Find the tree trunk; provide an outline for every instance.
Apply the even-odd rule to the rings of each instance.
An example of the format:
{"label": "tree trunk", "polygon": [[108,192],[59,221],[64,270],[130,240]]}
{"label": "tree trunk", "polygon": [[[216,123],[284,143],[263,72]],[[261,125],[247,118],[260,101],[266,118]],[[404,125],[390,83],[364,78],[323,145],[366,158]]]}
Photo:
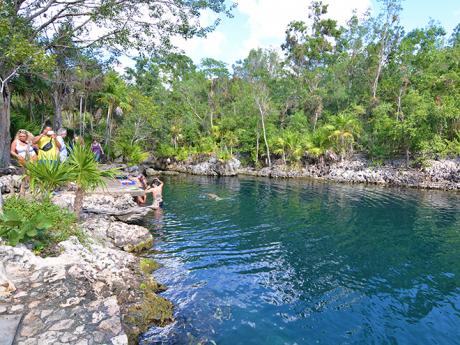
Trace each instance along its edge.
{"label": "tree trunk", "polygon": [[82,210],[83,204],[84,194],[84,190],[79,187],[77,187],[77,188],[74,201],[74,212],[78,220],[79,218],[80,220],[80,215]]}
{"label": "tree trunk", "polygon": [[407,169],[409,167],[410,159],[410,152],[409,148],[406,148],[405,152],[406,160],[406,165]]}
{"label": "tree trunk", "polygon": [[259,127],[257,124],[256,141],[256,160],[255,162],[257,166],[259,159],[259,149],[260,143],[259,145],[260,140],[260,136]]}
{"label": "tree trunk", "polygon": [[8,84],[5,84],[2,94],[0,96],[0,168],[5,168],[9,166],[10,162],[10,109],[11,101]]}
{"label": "tree trunk", "polygon": [[53,91],[53,100],[55,113],[54,116],[53,126],[55,131],[56,131],[62,127],[62,104],[58,90]]}
{"label": "tree trunk", "polygon": [[266,146],[268,162],[268,165],[271,169],[271,160],[269,147],[267,139],[265,126],[264,115],[261,109],[261,118],[262,126],[264,141]]}
{"label": "tree trunk", "polygon": [[3,203],[4,205],[3,198],[1,189],[2,185],[0,183],[0,216],[3,212]]}
{"label": "tree trunk", "polygon": [[29,118],[31,122],[34,122],[35,120],[33,109],[33,104],[30,96],[28,99],[29,114]]}
{"label": "tree trunk", "polygon": [[317,123],[322,114],[323,110],[323,102],[321,97],[317,96],[317,104],[314,115],[313,130],[314,132],[316,129]]}
{"label": "tree trunk", "polygon": [[106,147],[108,145],[110,141],[111,128],[111,118],[112,106],[113,105],[109,104],[107,113],[106,124],[106,132],[105,143]]}
{"label": "tree trunk", "polygon": [[80,96],[79,109],[79,123],[80,135],[83,135],[83,98],[84,97]]}

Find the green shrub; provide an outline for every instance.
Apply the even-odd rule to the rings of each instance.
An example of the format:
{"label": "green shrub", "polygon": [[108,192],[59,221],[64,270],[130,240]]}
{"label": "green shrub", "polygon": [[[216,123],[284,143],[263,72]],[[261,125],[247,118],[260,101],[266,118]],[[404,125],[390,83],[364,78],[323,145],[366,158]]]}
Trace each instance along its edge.
{"label": "green shrub", "polygon": [[0,229],[0,236],[6,238],[9,244],[14,246],[21,242],[26,242],[35,238],[43,237],[43,232],[51,227],[51,223],[44,214],[38,214],[34,215],[30,218],[26,218],[13,209],[8,209],[0,216],[0,223],[3,225]]}
{"label": "green shrub", "polygon": [[156,153],[159,157],[163,157],[166,158],[173,157],[175,154],[175,148],[169,145],[161,144],[157,146]]}
{"label": "green shrub", "polygon": [[0,236],[6,240],[8,244],[15,245],[18,243],[31,243],[37,252],[45,252],[56,244],[67,239],[71,236],[76,236],[81,240],[83,240],[82,232],[78,229],[75,215],[68,211],[62,209],[49,201],[39,202],[17,197],[11,197],[5,200],[4,209],[4,213],[0,220]]}
{"label": "green shrub", "polygon": [[134,165],[138,165],[148,159],[150,153],[142,151],[141,147],[137,145],[133,145],[127,157],[127,161],[128,165],[132,166]]}
{"label": "green shrub", "polygon": [[177,150],[175,155],[174,158],[178,161],[186,161],[189,157],[190,153],[188,149],[184,147],[182,147]]}
{"label": "green shrub", "polygon": [[222,161],[226,161],[230,160],[233,157],[231,153],[227,150],[219,150],[217,153],[217,158]]}

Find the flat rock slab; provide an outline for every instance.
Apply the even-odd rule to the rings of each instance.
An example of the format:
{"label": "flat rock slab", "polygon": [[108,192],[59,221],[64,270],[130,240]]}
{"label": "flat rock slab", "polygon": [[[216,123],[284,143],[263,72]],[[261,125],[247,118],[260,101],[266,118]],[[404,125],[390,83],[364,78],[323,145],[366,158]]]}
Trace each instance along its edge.
{"label": "flat rock slab", "polygon": [[18,315],[0,315],[0,345],[12,345],[20,322],[22,317],[22,313]]}
{"label": "flat rock slab", "polygon": [[122,185],[121,181],[114,179],[106,179],[106,187],[98,188],[89,194],[108,194],[116,196],[127,194],[134,196],[143,196],[145,193],[145,191],[135,185]]}

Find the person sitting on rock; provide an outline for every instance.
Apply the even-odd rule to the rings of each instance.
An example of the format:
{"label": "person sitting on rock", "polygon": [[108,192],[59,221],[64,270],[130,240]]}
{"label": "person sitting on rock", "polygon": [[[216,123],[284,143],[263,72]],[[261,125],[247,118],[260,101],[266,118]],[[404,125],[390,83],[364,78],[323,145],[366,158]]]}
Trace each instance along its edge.
{"label": "person sitting on rock", "polygon": [[147,182],[145,176],[141,174],[142,175],[139,175],[135,178],[130,180],[134,180],[139,188],[143,189],[145,191],[144,195],[134,197],[134,198],[138,205],[143,205],[146,203],[147,195],[147,191],[148,187]]}

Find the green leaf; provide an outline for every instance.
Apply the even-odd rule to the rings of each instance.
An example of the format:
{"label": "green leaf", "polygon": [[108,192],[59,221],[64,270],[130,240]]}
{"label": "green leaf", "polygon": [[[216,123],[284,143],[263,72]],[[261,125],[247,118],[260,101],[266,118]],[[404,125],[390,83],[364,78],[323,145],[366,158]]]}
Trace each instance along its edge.
{"label": "green leaf", "polygon": [[26,235],[29,237],[34,237],[38,235],[38,232],[36,227],[30,226],[32,227],[29,227],[26,231]]}
{"label": "green leaf", "polygon": [[19,231],[13,229],[13,230],[10,231],[8,235],[8,241],[10,245],[14,246],[18,244],[22,237]]}

